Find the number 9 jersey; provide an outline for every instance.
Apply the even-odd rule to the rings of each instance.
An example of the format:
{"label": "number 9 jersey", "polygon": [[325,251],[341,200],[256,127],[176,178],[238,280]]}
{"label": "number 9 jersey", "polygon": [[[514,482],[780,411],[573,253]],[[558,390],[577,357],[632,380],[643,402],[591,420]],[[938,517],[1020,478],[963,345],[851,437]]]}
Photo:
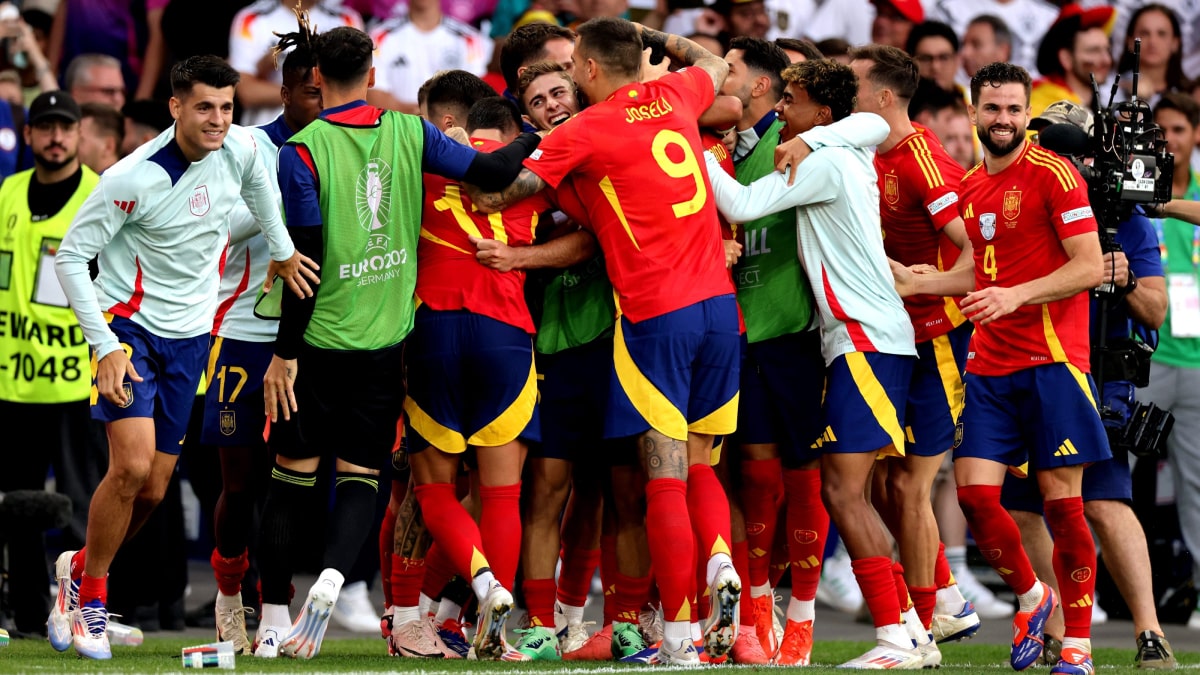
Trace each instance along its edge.
{"label": "number 9 jersey", "polygon": [[[974,249],[976,290],[994,286],[1010,288],[1046,276],[1070,261],[1061,241],[1074,236],[1098,231],[1088,199],[1086,185],[1075,168],[1056,154],[1028,143],[1014,162],[997,174],[989,175],[982,162],[965,175],[960,190],[960,206],[966,230]],[[1087,292],[1043,304],[1025,305],[999,320],[975,326],[966,372],[981,375],[1005,375],[1028,368],[1053,363],[1070,363],[1084,373],[1089,372],[1089,297]]]}
{"label": "number 9 jersey", "polygon": [[604,254],[609,275],[618,294],[621,312],[636,323],[721,295],[735,293],[725,263],[716,207],[710,192],[697,124],[698,115],[713,102],[715,94],[710,75],[698,68],[686,68],[655,81],[628,84],[553,130],[525,162],[527,168],[555,188],[570,174]]}

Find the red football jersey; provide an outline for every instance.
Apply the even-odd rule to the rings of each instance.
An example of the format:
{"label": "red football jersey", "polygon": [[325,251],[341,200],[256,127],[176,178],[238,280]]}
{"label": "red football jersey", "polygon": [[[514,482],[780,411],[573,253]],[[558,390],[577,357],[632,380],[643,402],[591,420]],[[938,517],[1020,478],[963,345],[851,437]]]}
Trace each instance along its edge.
{"label": "red football jersey", "polygon": [[552,130],[524,165],[555,188],[570,174],[605,257],[608,274],[618,294],[621,311],[634,322],[646,320],[716,296],[735,293],[725,265],[715,203],[711,197],[696,120],[715,98],[711,78],[701,69],[686,68],[651,82],[629,84]]}
{"label": "red football jersey", "polygon": [[[916,131],[885,153],[877,153],[874,160],[881,199],[880,212],[885,251],[889,257],[905,265],[929,264],[942,271],[953,266],[960,251],[942,230],[951,221],[959,215],[958,190],[964,171],[946,152],[938,139],[923,127],[914,124]],[[903,298],[913,324],[916,342],[925,342],[948,332],[965,321],[954,300],[931,295],[920,295]]]}
{"label": "red football jersey", "polygon": [[[415,293],[419,301],[436,310],[468,310],[523,329],[532,334],[536,331],[524,297],[525,272],[518,270],[500,272],[484,266],[476,260],[476,246],[469,241],[469,236],[499,240],[511,246],[526,246],[532,243],[540,214],[550,208],[549,202],[541,195],[524,200],[498,213],[487,215],[477,211],[459,183],[431,174],[425,174],[422,225],[417,251],[418,271]],[[489,152],[504,145],[490,140],[471,139],[472,147],[483,152]]]}
{"label": "red football jersey", "polygon": [[[725,147],[720,136],[710,130],[706,129],[701,131],[701,143],[705,150],[713,154],[727,174],[732,177],[736,177],[733,159]],[[735,224],[731,224],[723,215],[718,212],[718,217],[723,239],[728,240],[737,240],[744,243],[744,232]]]}
{"label": "red football jersey", "polygon": [[[1055,154],[1027,143],[1017,159],[1003,171],[991,176],[981,164],[966,173],[960,188],[961,212],[974,252],[976,290],[991,286],[1012,287],[1048,275],[1070,260],[1060,241],[1073,236],[1097,232],[1097,226],[1088,199],[1086,186],[1075,168]],[[1002,375],[1053,362],[1066,362],[1089,373],[1089,293],[1081,292],[1070,297],[1039,305],[1026,305],[993,322],[975,326],[966,371],[982,375]]]}

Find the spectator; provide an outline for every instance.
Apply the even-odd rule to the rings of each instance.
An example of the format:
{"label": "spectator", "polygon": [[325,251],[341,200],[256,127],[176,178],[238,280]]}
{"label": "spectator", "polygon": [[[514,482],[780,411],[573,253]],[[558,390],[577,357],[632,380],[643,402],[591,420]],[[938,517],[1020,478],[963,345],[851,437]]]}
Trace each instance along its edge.
{"label": "spectator", "polygon": [[913,28],[906,42],[905,51],[912,56],[918,67],[921,77],[933,80],[938,86],[948,90],[962,90],[954,81],[958,65],[959,40],[949,25],[935,21],[926,21]]}
{"label": "spectator", "polygon": [[804,35],[819,45],[824,39],[835,38],[842,39],[853,45],[865,44],[872,41],[872,20],[875,15],[875,11],[870,0],[842,0],[838,2],[823,2],[813,15],[810,21],[806,23]]}
{"label": "spectator", "polygon": [[102,54],[89,53],[76,56],[67,68],[63,83],[64,87],[78,103],[93,102],[104,103],[119,109],[125,104],[126,88],[121,72],[121,63],[114,57]]}
{"label": "spectator", "polygon": [[23,105],[23,90],[21,84],[21,76],[17,71],[10,69],[8,70],[0,71],[0,100],[16,106]]}
{"label": "spectator", "polygon": [[1170,8],[1161,4],[1153,3],[1138,8],[1131,17],[1124,43],[1124,50],[1118,62],[1118,71],[1121,75],[1122,93],[1127,99],[1130,95],[1132,84],[1131,72],[1135,64],[1134,53],[1135,40],[1141,39],[1138,98],[1148,100],[1153,107],[1162,94],[1169,91],[1187,91],[1188,81],[1183,72],[1180,18]]}
{"label": "spectator", "polygon": [[91,102],[81,105],[79,159],[83,164],[98,174],[103,172],[121,158],[121,150],[125,135],[125,120],[121,111],[104,104]]}
{"label": "spectator", "polygon": [[732,37],[744,36],[765,39],[772,26],[771,18],[767,10],[765,0],[717,0],[711,7],[722,16],[726,24],[726,31]]}
{"label": "spectator", "polygon": [[169,0],[146,0],[135,3],[125,0],[61,0],[58,4],[51,30],[47,54],[53,73],[66,77],[62,71],[80,54],[103,54],[115,58],[119,64],[124,90],[132,91],[137,87],[142,68],[143,55],[146,49],[146,13],[161,10]]}
{"label": "spectator", "polygon": [[[228,62],[243,76],[236,90],[238,106],[241,110],[241,125],[256,126],[267,124],[282,112],[279,93],[282,81],[272,50],[278,40],[276,33],[284,34],[295,29],[294,0],[260,0],[237,13],[230,29]],[[338,0],[309,0],[303,2],[314,24],[326,30],[341,26],[363,27],[361,16],[355,11],[343,9]],[[174,4],[193,4],[178,2]]]}
{"label": "spectator", "polygon": [[825,58],[820,49],[810,40],[806,39],[788,38],[778,38],[773,42],[787,53],[790,62],[793,63],[806,60],[815,60]]}
{"label": "spectator", "polygon": [[[20,83],[23,87],[27,83],[32,91],[31,97],[43,91],[58,90],[58,83],[44,53],[45,39],[39,40],[34,28],[16,13],[11,4],[6,2],[0,6],[8,8],[10,17],[0,21],[0,31],[7,40],[7,50],[3,55],[5,61],[21,72]],[[22,104],[25,97],[22,93]]]}
{"label": "spectator", "polygon": [[1100,7],[1084,10],[1076,3],[1067,4],[1038,47],[1037,67],[1042,76],[1033,86],[1030,101],[1030,115],[1037,116],[1050,104],[1061,99],[1090,107],[1093,99],[1092,76],[1099,83],[1106,82],[1113,66],[1109,39],[1115,12],[1112,7]]}
{"label": "spectator", "polygon": [[158,101],[144,100],[135,100],[126,104],[122,109],[125,120],[125,130],[120,151],[122,156],[128,155],[137,148],[155,137],[174,123],[166,104]]}
{"label": "spectator", "polygon": [[952,27],[957,35],[964,35],[970,21],[982,15],[990,15],[1003,18],[1012,35],[1011,62],[1023,67],[1036,77],[1035,63],[1039,44],[1059,14],[1056,4],[1045,0],[936,0],[927,3],[929,7],[929,18],[947,23]]}
{"label": "spectator", "polygon": [[962,67],[967,77],[971,77],[984,65],[994,62],[1008,62],[1012,60],[1013,50],[1013,37],[1006,23],[997,16],[986,14],[977,16],[968,23],[963,39],[960,54]]}
{"label": "spectator", "polygon": [[444,14],[440,7],[440,0],[410,0],[407,13],[386,21],[371,34],[376,50],[376,86],[368,92],[368,98],[374,105],[412,114],[419,112],[415,95],[421,84],[442,70],[462,70],[477,76],[485,74],[494,49],[492,40],[472,27]]}
{"label": "spectator", "polygon": [[875,17],[872,24],[871,41],[875,43],[889,45],[902,49],[906,47],[909,35],[915,25],[922,23],[925,19],[925,13],[920,0],[871,0],[875,7]]}

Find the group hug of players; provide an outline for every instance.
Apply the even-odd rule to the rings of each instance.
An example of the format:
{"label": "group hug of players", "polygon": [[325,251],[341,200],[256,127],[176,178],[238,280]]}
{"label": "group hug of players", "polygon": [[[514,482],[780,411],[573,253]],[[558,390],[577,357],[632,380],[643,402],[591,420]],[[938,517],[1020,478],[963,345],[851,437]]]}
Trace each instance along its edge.
{"label": "group hug of players", "polygon": [[[1006,469],[1030,461],[1045,499],[1067,627],[1057,673],[1091,675],[1090,618],[1096,558],[1079,497],[1081,466],[1109,456],[1088,375],[1087,290],[1100,282],[1099,250],[1085,188],[1072,165],[1024,140],[1030,78],[1017,66],[993,63],[974,77],[972,94],[987,161],[964,175],[933,136],[906,119],[918,74],[910,56],[876,44],[857,50],[852,67],[821,59],[793,64],[770,42],[740,39],[724,61],[688,40],[615,19],[595,19],[578,27],[571,66],[546,60],[524,66],[515,98],[481,97],[457,123],[478,155],[522,152],[524,168],[485,184],[474,157],[419,119],[366,106],[367,69],[344,66],[349,53],[370,54],[370,41],[351,28],[296,36],[284,67],[285,113],[255,137],[276,147],[280,195],[295,246],[322,265],[316,297],[281,297],[279,325],[254,317],[255,294],[269,258],[247,212],[234,214],[208,373],[205,441],[220,446],[227,481],[217,519],[218,637],[258,657],[317,655],[337,592],[367,532],[380,469],[389,457],[399,472],[380,537],[389,653],[403,657],[500,659],[616,659],[677,665],[725,662],[807,666],[811,655],[816,589],[831,519],[844,541],[876,629],[877,646],[844,665],[862,668],[922,668],[940,664],[937,642],[970,637],[980,625],[940,551],[929,491],[946,452],[954,450],[960,502],[983,554],[1018,595],[1011,665],[1023,670],[1042,656],[1042,627],[1059,599],[1034,573],[999,496]],[[252,646],[240,597],[255,485],[246,477],[265,406],[274,461],[258,538],[263,610]],[[337,462],[325,567],[293,622],[288,609],[294,551],[323,538],[305,530],[320,458]],[[605,585],[603,629],[589,636],[582,613],[596,566]],[[506,632],[518,571],[528,620],[510,646]],[[649,77],[643,46],[661,47],[679,70]],[[793,595],[780,622],[772,589],[788,571]],[[447,73],[426,83],[426,106],[432,115]],[[766,95],[767,108],[747,130],[733,128]],[[548,132],[536,148],[520,130],[525,120]],[[70,553],[59,559],[59,579],[69,575]],[[789,170],[775,171],[779,145]]]}

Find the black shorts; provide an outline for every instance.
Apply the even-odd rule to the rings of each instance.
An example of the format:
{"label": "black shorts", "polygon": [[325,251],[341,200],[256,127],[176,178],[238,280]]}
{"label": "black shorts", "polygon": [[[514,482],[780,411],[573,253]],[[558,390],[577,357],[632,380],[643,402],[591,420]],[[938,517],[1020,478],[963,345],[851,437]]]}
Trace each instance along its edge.
{"label": "black shorts", "polygon": [[294,387],[298,409],[292,416],[292,424],[278,422],[272,425],[269,442],[272,451],[290,459],[335,458],[371,469],[381,469],[390,462],[397,435],[397,423],[401,415],[405,394],[403,374],[403,345],[399,344],[385,349],[366,351],[341,351],[317,349],[306,345],[298,358],[298,372]]}

